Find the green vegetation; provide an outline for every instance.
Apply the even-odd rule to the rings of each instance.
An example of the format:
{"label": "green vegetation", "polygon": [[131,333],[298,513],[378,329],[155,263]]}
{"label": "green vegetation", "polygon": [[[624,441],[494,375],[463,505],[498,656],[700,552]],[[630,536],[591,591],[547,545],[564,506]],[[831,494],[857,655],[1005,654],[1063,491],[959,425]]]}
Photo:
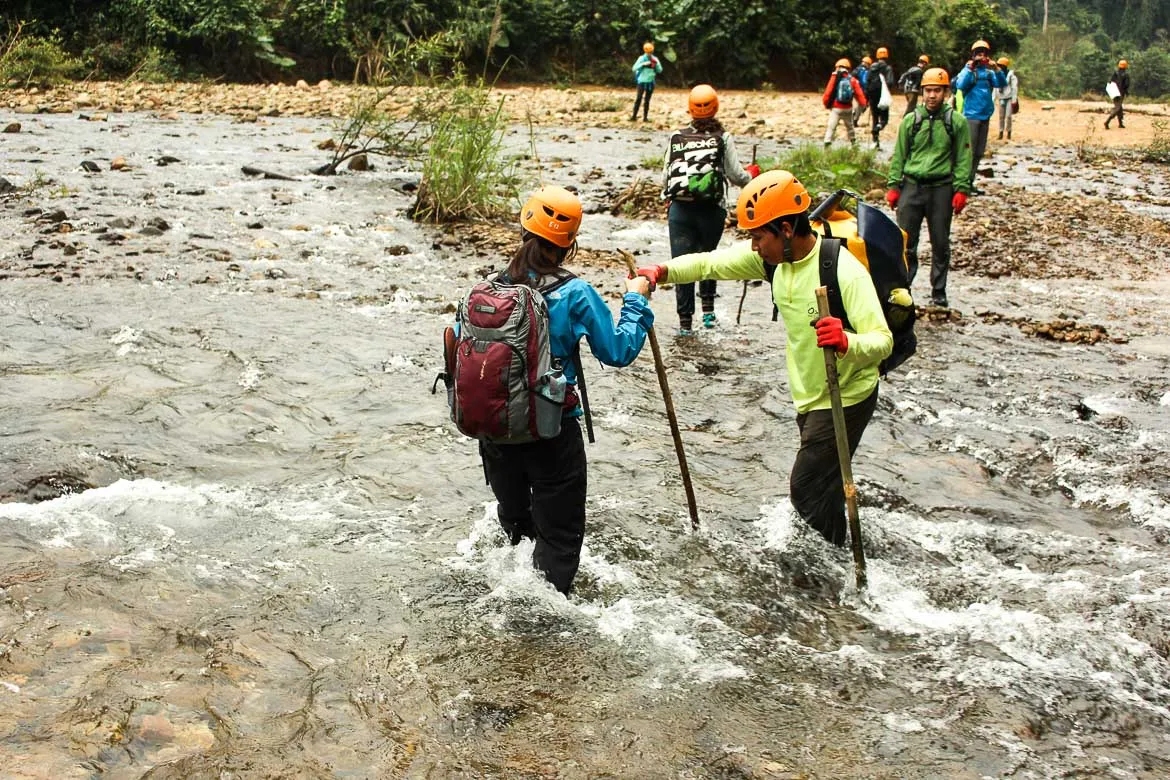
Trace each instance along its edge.
{"label": "green vegetation", "polygon": [[1141,152],[1143,161],[1164,164],[1170,164],[1170,123],[1165,120],[1154,120],[1152,124],[1154,129],[1154,139]]}
{"label": "green vegetation", "polygon": [[879,161],[874,150],[850,146],[833,146],[826,148],[819,143],[802,145],[775,158],[761,158],[757,161],[762,170],[781,169],[792,171],[802,182],[815,199],[821,193],[828,194],[842,188],[848,189],[863,195],[874,188],[884,188],[889,167]]}
{"label": "green vegetation", "polygon": [[422,178],[412,216],[418,221],[445,222],[463,219],[500,217],[510,214],[517,206],[519,183],[511,164],[501,152],[508,119],[503,110],[503,102],[495,97],[487,84],[480,82],[460,84],[451,89],[444,110],[435,115],[427,153],[422,166]]}
{"label": "green vegetation", "polygon": [[[990,40],[996,55],[1014,56],[1025,94],[1071,98],[1088,91],[1100,94],[1119,58],[1130,61],[1134,97],[1170,94],[1170,2],[1150,0],[841,0],[821,5],[789,0],[668,0],[650,5],[632,0],[182,0],[9,0],[0,11],[0,40],[11,39],[23,19],[31,50],[19,58],[40,61],[38,78],[52,79],[92,73],[97,77],[167,78],[173,75],[244,81],[339,78],[384,84],[404,45],[442,35],[446,43],[440,56],[415,63],[419,73],[431,77],[454,73],[457,66],[476,74],[496,73],[513,82],[632,84],[630,68],[644,40],[653,40],[665,65],[662,82],[682,86],[705,80],[722,87],[756,87],[767,82],[781,89],[819,87],[839,55],[856,59],[883,44],[891,49],[894,68],[900,73],[922,51],[952,72],[963,63],[975,38]],[[30,79],[29,71],[8,69],[9,79]]]}
{"label": "green vegetation", "polygon": [[13,83],[23,86],[58,84],[84,75],[81,61],[69,55],[62,47],[57,35],[39,36],[27,34],[24,25],[18,22],[9,26],[6,33],[0,40],[0,84]]}
{"label": "green vegetation", "polygon": [[623,110],[627,105],[617,99],[591,96],[586,96],[581,98],[577,108],[578,112],[604,112],[611,113]]}

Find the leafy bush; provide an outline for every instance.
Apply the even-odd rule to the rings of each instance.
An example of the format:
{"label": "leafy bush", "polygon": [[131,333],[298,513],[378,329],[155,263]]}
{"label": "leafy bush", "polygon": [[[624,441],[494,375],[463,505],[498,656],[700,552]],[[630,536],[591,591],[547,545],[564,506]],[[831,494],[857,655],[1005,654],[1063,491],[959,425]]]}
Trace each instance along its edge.
{"label": "leafy bush", "polygon": [[501,153],[508,118],[503,109],[503,101],[495,98],[487,85],[478,83],[455,86],[443,113],[436,115],[427,155],[424,161],[418,197],[411,214],[417,221],[440,222],[501,216],[511,212],[518,197],[518,182],[511,165]]}
{"label": "leafy bush", "polygon": [[815,199],[819,193],[831,193],[843,187],[863,195],[871,189],[884,188],[889,167],[879,162],[875,151],[851,146],[834,146],[826,148],[817,144],[804,144],[782,154],[777,158],[764,158],[758,161],[762,170],[780,169],[789,171],[796,175]]}
{"label": "leafy bush", "polygon": [[18,24],[12,27],[6,40],[0,43],[0,84],[14,82],[23,85],[48,85],[60,83],[83,75],[83,64],[64,50],[57,35],[41,36],[24,34],[24,25]]}
{"label": "leafy bush", "polygon": [[1170,123],[1165,120],[1154,120],[1152,124],[1154,131],[1154,138],[1148,145],[1141,150],[1143,161],[1164,164],[1170,164]]}

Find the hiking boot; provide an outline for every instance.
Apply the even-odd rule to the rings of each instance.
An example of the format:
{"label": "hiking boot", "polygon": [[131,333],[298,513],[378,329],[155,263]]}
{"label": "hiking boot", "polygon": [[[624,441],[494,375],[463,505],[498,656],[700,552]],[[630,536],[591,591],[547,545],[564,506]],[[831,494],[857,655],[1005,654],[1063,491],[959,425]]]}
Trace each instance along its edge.
{"label": "hiking boot", "polygon": [[1104,124],[1104,127],[1107,129],[1111,128],[1110,127],[1109,120],[1106,120]]}
{"label": "hiking boot", "polygon": [[1118,128],[1121,129],[1125,129],[1125,125],[1120,122],[1120,119],[1119,121]]}
{"label": "hiking boot", "polygon": [[677,334],[680,337],[691,337],[695,335],[692,329],[688,328],[679,327]]}
{"label": "hiking boot", "polygon": [[703,315],[703,324],[704,328],[709,329],[714,328],[716,324],[716,314],[713,312],[705,312]]}
{"label": "hiking boot", "polygon": [[934,295],[931,299],[931,305],[935,307],[944,308],[949,308],[948,302],[945,296]]}
{"label": "hiking boot", "polygon": [[689,315],[686,317],[680,317],[679,322],[679,335],[692,335],[693,330],[692,319]]}
{"label": "hiking boot", "polygon": [[998,133],[998,137],[997,140],[1003,140],[1004,136],[1003,130]]}

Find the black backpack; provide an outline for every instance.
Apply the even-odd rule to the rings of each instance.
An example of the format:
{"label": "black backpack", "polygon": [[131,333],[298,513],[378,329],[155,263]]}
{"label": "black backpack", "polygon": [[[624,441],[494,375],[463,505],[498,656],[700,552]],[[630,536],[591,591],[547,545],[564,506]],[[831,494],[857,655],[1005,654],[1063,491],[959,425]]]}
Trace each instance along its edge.
{"label": "black backpack", "polygon": [[[883,376],[903,363],[915,353],[917,343],[914,328],[916,310],[909,296],[910,281],[905,260],[905,236],[896,223],[880,210],[863,202],[858,194],[839,189],[819,205],[810,215],[810,220],[819,222],[822,238],[818,260],[820,284],[827,288],[830,312],[842,321],[846,329],[853,330],[839,288],[837,272],[840,251],[845,244],[845,237],[835,238],[832,234],[832,222],[822,218],[833,212],[844,198],[851,197],[856,200],[857,235],[864,244],[869,273],[877,293],[886,323],[893,336],[893,352],[879,364],[879,373]],[[773,280],[776,267],[765,264],[765,272],[770,285]],[[773,319],[777,319],[778,313],[774,306]]]}
{"label": "black backpack", "polygon": [[672,135],[670,142],[664,198],[673,201],[710,203],[721,203],[727,186],[723,168],[724,141],[722,133],[700,133],[689,127]]}

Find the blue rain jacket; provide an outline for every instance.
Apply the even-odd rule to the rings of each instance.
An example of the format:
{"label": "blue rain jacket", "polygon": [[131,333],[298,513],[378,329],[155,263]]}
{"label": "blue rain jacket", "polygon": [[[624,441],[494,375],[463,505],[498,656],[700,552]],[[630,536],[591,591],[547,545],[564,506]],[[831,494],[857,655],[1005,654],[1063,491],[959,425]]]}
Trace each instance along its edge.
{"label": "blue rain jacket", "polygon": [[954,83],[955,90],[963,92],[962,114],[969,120],[987,121],[994,115],[996,90],[1006,86],[1006,79],[1002,70],[995,70],[981,66],[973,70],[964,65]]}

